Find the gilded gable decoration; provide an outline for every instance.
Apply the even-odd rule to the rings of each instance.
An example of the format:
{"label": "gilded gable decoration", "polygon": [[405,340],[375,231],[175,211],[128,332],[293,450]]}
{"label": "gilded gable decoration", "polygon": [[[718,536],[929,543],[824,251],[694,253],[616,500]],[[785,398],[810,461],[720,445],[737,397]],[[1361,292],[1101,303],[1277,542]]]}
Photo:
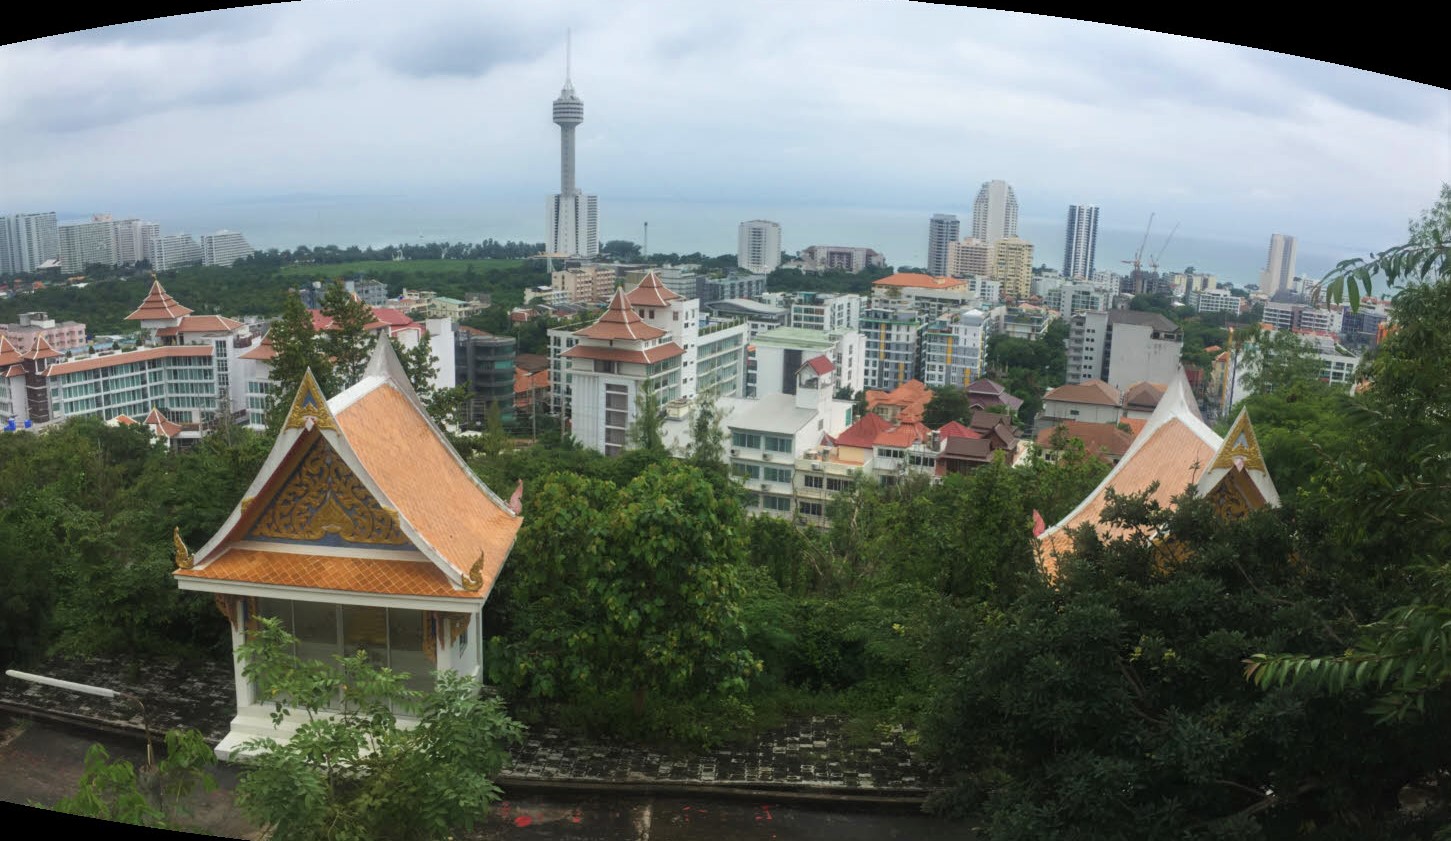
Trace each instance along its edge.
{"label": "gilded gable decoration", "polygon": [[178,569],[189,570],[193,568],[194,564],[194,556],[187,548],[179,533],[179,527],[174,527],[174,561],[175,565]]}
{"label": "gilded gable decoration", "polygon": [[323,439],[318,439],[254,525],[251,532],[253,536],[317,542],[332,533],[349,543],[399,546],[412,545],[401,530],[398,513],[380,505],[340,456]]}
{"label": "gilded gable decoration", "polygon": [[231,626],[234,630],[238,630],[238,618],[237,613],[238,607],[238,603],[235,598],[218,593],[214,595],[215,604],[219,611],[228,621]]}
{"label": "gilded gable decoration", "polygon": [[1225,444],[1211,465],[1211,469],[1231,468],[1241,464],[1243,468],[1267,472],[1261,452],[1247,413],[1242,412],[1225,437]]}
{"label": "gilded gable decoration", "polygon": [[307,369],[282,429],[301,429],[308,430],[313,428],[337,430],[337,425],[311,369]]}

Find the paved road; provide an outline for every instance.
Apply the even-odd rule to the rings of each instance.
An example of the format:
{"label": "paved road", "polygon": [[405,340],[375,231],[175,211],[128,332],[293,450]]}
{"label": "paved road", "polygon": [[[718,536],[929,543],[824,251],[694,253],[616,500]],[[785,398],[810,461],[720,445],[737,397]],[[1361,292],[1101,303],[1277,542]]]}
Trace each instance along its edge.
{"label": "paved road", "polygon": [[[922,841],[970,841],[972,835],[963,825],[937,821],[921,815],[845,808],[790,805],[753,801],[637,796],[613,798],[565,793],[504,798],[477,826],[474,839],[502,840],[565,839],[572,841],[746,841],[876,841],[880,839],[914,839]],[[33,721],[20,722],[0,716],[0,802],[51,804],[74,792],[88,747],[99,740],[115,758],[126,758],[139,766],[145,759],[141,741]],[[222,766],[216,775],[222,787],[215,793],[195,798],[192,825],[200,831],[231,838],[255,837],[255,830],[233,805],[232,792],[237,776],[233,768]]]}

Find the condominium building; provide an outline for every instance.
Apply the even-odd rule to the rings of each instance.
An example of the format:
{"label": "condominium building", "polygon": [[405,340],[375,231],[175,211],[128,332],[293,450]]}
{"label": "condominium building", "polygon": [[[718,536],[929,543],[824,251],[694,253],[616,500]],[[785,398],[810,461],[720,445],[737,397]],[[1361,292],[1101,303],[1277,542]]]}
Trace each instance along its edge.
{"label": "condominium building", "polygon": [[[703,305],[730,299],[755,298],[767,291],[767,276],[763,274],[741,274],[733,272],[722,278],[704,278],[700,280],[697,296]],[[669,288],[662,277],[661,282]]]}
{"label": "condominium building", "polygon": [[946,274],[951,277],[962,278],[978,276],[987,276],[991,273],[992,263],[992,245],[984,239],[968,238],[949,244]]}
{"label": "condominium building", "polygon": [[787,326],[788,312],[785,308],[746,298],[736,298],[704,303],[705,310],[722,321],[744,321],[748,328],[748,336],[753,339],[760,332]]}
{"label": "condominium building", "polygon": [[4,335],[21,352],[27,351],[43,336],[51,347],[62,353],[86,347],[86,325],[75,321],[57,322],[44,312],[19,313],[17,323],[0,324],[0,335]]}
{"label": "condominium building", "polygon": [[1042,338],[1044,332],[1051,323],[1058,318],[1058,313],[1047,308],[1024,304],[1020,306],[1009,306],[999,307],[991,311],[994,318],[994,330],[1008,337],[1036,341]]}
{"label": "condominium building", "polygon": [[929,224],[929,237],[927,253],[927,274],[934,276],[948,276],[948,262],[950,245],[959,239],[960,231],[960,222],[954,214],[933,214]]}
{"label": "condominium building", "polygon": [[849,390],[854,394],[865,390],[865,367],[866,345],[865,336],[857,330],[829,331],[801,328],[780,328],[759,333],[752,341],[748,364],[746,397],[759,397],[775,393],[790,393],[790,384],[803,361],[818,356],[826,356],[835,368],[834,378],[838,386]]}
{"label": "condominium building", "polygon": [[201,264],[203,257],[203,252],[200,244],[190,236],[185,234],[174,234],[159,237],[151,242],[151,250],[148,259],[154,271],[164,271],[190,265]]}
{"label": "condominium building", "polygon": [[1065,283],[1043,294],[1044,306],[1057,311],[1063,319],[1067,319],[1080,312],[1106,310],[1110,302],[1110,297],[1095,286],[1088,283]]}
{"label": "condominium building", "polygon": [[986,360],[987,343],[993,329],[993,318],[982,310],[974,308],[943,313],[925,327],[922,337],[923,353],[922,382],[929,387],[954,386],[964,388],[982,376]]}
{"label": "condominium building", "polygon": [[455,331],[455,382],[467,390],[468,398],[460,419],[464,426],[477,429],[484,426],[493,407],[498,408],[502,422],[508,424],[513,423],[515,416],[514,388],[515,378],[516,338],[509,336],[498,336],[462,325]]}
{"label": "condominium building", "polygon": [[1024,301],[1031,296],[1033,249],[1032,244],[1019,238],[1012,237],[999,240],[993,246],[989,273],[993,279],[1002,283],[1003,292],[1007,297],[1017,301]]}
{"label": "condominium building", "polygon": [[745,271],[755,274],[768,274],[780,266],[781,258],[781,231],[778,223],[764,220],[752,220],[740,223],[738,233],[738,266]]}
{"label": "condominium building", "polygon": [[872,282],[871,306],[901,307],[912,308],[929,319],[944,311],[977,304],[979,296],[973,292],[973,285],[966,279],[935,277],[922,274],[900,272]]}
{"label": "condominium building", "polygon": [[1159,313],[1124,310],[1080,313],[1071,318],[1067,350],[1067,383],[1072,384],[1098,379],[1121,391],[1136,382],[1167,383],[1177,374],[1183,347],[1183,334],[1178,325]]}
{"label": "condominium building", "polygon": [[52,212],[40,213],[26,213],[0,217],[0,271],[6,274],[35,272],[37,268],[48,261],[59,258],[59,237],[56,213]]}
{"label": "condominium building", "polygon": [[863,302],[862,296],[855,294],[808,293],[798,294],[790,303],[789,326],[813,330],[832,331],[856,330],[859,325]]}
{"label": "condominium building", "polygon": [[1297,245],[1295,237],[1282,234],[1275,234],[1271,237],[1265,269],[1261,272],[1260,291],[1272,298],[1279,293],[1289,291],[1295,275],[1295,264],[1297,252]]}
{"label": "condominium building", "polygon": [[119,265],[132,265],[148,259],[152,242],[160,237],[160,227],[158,223],[132,218],[114,221],[114,232],[116,244],[116,260]]}
{"label": "condominium building", "polygon": [[1002,239],[1018,237],[1018,203],[1011,187],[1003,180],[984,182],[974,202],[972,237],[991,245]]}
{"label": "condominium building", "polygon": [[1184,272],[1172,274],[1170,279],[1174,294],[1180,296],[1186,296],[1193,293],[1209,290],[1214,290],[1218,288],[1217,277],[1212,274]]}
{"label": "condominium building", "polygon": [[855,273],[871,268],[885,266],[885,261],[882,255],[873,249],[868,248],[813,245],[803,250],[800,254],[803,271],[810,272],[834,271]]}
{"label": "condominium building", "polygon": [[240,233],[224,230],[213,234],[203,235],[201,239],[202,259],[204,265],[231,267],[237,260],[252,256],[254,250]]}
{"label": "condominium building", "polygon": [[1093,277],[1095,270],[1096,247],[1099,213],[1098,206],[1082,205],[1071,205],[1068,209],[1065,236],[1065,250],[1063,276],[1072,279],[1088,279]]}
{"label": "condominium building", "polygon": [[1302,304],[1292,304],[1271,302],[1264,305],[1262,323],[1284,330],[1314,330],[1338,334],[1342,332],[1344,314],[1341,308],[1325,309]]}
{"label": "condominium building", "polygon": [[584,264],[554,271],[551,276],[551,288],[563,292],[563,301],[573,303],[590,303],[604,298],[614,289],[615,273],[611,267],[595,264]]}
{"label": "condominium building", "polygon": [[921,359],[921,338],[926,319],[914,309],[873,303],[863,310],[860,331],[865,338],[866,363],[864,370],[864,384],[867,389],[890,390],[918,377]]}
{"label": "condominium building", "polygon": [[117,266],[117,246],[114,222],[109,214],[98,214],[89,221],[68,223],[58,226],[59,255],[63,271],[73,274],[83,271],[89,265]]}
{"label": "condominium building", "polygon": [[1234,296],[1227,290],[1215,288],[1208,288],[1203,290],[1188,292],[1185,297],[1187,304],[1202,313],[1210,313],[1221,312],[1231,314],[1238,314],[1241,310],[1241,304],[1245,299]]}

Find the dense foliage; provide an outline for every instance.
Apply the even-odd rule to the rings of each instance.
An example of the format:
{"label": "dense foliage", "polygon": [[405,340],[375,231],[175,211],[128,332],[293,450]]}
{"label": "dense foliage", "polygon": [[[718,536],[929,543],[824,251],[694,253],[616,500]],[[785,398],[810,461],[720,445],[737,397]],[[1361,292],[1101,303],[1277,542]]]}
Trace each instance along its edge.
{"label": "dense foliage", "polygon": [[[521,738],[521,726],[507,716],[498,698],[482,697],[477,683],[452,671],[439,672],[434,690],[423,693],[406,688],[407,674],[373,664],[364,651],[331,663],[300,659],[293,651],[296,641],[276,620],[265,618],[240,651],[245,676],[272,690],[275,725],[297,713],[306,717],[284,744],[269,738],[252,740],[242,747],[250,755],[236,790],[238,806],[279,841],[443,840],[459,829],[469,830],[501,793],[493,782],[507,758],[507,746]],[[412,727],[400,727],[395,711],[401,709],[418,719]]]}

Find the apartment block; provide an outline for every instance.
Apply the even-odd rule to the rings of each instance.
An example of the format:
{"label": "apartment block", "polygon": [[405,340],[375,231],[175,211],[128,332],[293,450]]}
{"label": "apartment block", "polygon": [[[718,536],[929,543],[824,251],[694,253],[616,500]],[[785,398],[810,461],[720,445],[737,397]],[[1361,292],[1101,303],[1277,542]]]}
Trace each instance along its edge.
{"label": "apartment block", "polygon": [[117,247],[114,223],[109,214],[98,214],[90,221],[63,224],[57,227],[60,260],[63,271],[72,274],[81,272],[89,265],[98,265],[112,266],[117,265]]}
{"label": "apartment block", "polygon": [[862,296],[853,294],[800,293],[790,303],[789,327],[832,332],[837,331],[856,330],[859,326],[863,302]]}
{"label": "apartment block", "polygon": [[1141,381],[1168,383],[1176,375],[1182,354],[1183,336],[1179,327],[1161,314],[1126,310],[1079,313],[1071,319],[1067,350],[1067,383],[1072,384],[1098,379],[1121,391],[1129,385]]}
{"label": "apartment block", "polygon": [[203,235],[200,244],[202,251],[202,261],[204,265],[231,267],[237,260],[252,256],[254,250],[240,233],[224,230],[213,234]]}
{"label": "apartment block", "polygon": [[922,337],[923,352],[922,381],[929,387],[953,386],[964,388],[983,376],[986,360],[987,345],[994,326],[993,316],[980,309],[968,309],[942,313],[924,329]]}
{"label": "apartment block", "polygon": [[1024,301],[1031,296],[1033,257],[1033,245],[1025,240],[1015,237],[1009,237],[993,243],[990,269],[989,273],[992,278],[1002,283],[1004,295],[1017,301]]}
{"label": "apartment block", "polygon": [[886,265],[883,256],[874,250],[867,248],[813,245],[801,251],[802,271],[815,272],[833,271],[854,273]]}

